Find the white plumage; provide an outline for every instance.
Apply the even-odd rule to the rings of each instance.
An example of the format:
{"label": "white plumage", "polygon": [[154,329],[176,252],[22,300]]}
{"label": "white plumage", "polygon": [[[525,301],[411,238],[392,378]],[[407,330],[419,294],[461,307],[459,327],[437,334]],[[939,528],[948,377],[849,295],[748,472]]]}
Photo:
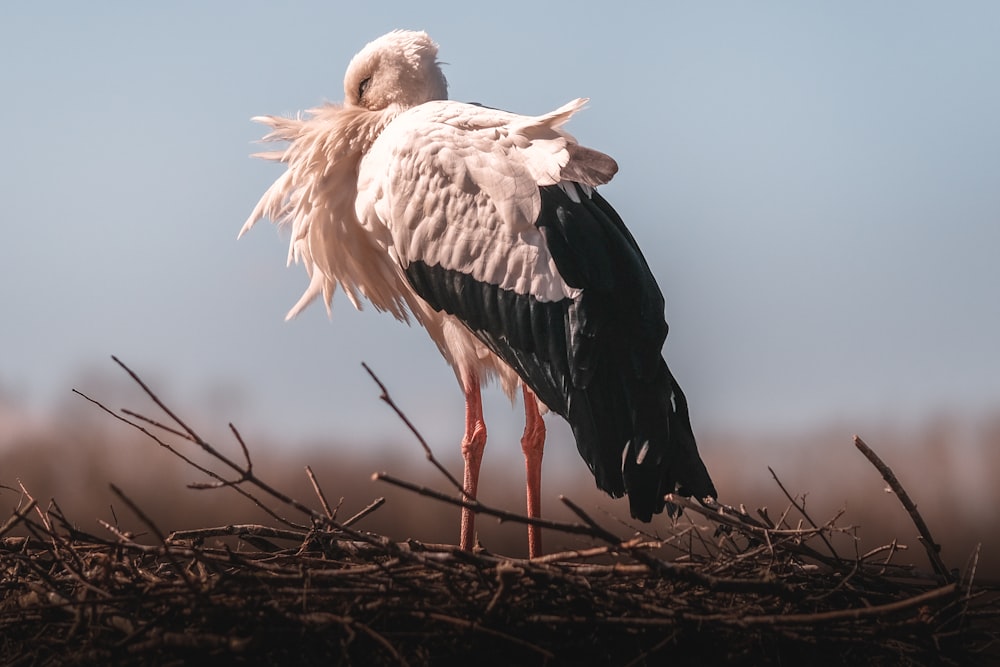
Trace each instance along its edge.
{"label": "white plumage", "polygon": [[[609,156],[581,146],[561,128],[587,101],[579,98],[548,114],[531,117],[447,100],[447,85],[437,62],[437,46],[422,32],[394,31],[368,44],[348,65],[344,105],[327,104],[299,118],[259,117],[271,130],[264,140],[289,142],[284,150],[259,154],[288,167],[260,200],[240,234],[262,218],[292,225],[288,260],[304,264],[311,283],[288,317],[321,295],[328,308],[339,287],[358,309],[364,300],[406,322],[412,317],[425,327],[457,375],[466,397],[467,415],[463,448],[466,492],[474,498],[485,435],[479,385],[494,376],[512,400],[519,385],[524,387],[527,424],[522,444],[526,457],[529,515],[537,516],[544,426],[538,409],[546,405],[571,420],[580,450],[603,487],[615,496],[630,491],[628,470],[608,471],[606,446],[618,457],[644,444],[633,465],[649,476],[648,459],[655,459],[659,476],[709,496],[715,493],[708,476],[690,472],[686,442],[676,455],[640,436],[635,407],[609,408],[599,385],[608,373],[619,373],[631,384],[606,391],[640,392],[639,382],[676,383],[658,376],[659,347],[666,332],[660,293],[629,232],[593,188],[609,181],[618,168]],[[604,323],[605,319],[626,320],[634,316],[642,350],[618,352],[621,322]],[[642,306],[618,313],[618,305],[602,305],[604,292],[624,288],[634,290]],[[610,358],[624,354],[652,370],[613,371]],[[663,508],[661,481],[651,490],[662,498],[639,509],[640,519]],[[473,515],[463,512],[462,546],[472,547]],[[541,550],[538,529],[529,529],[530,552],[536,556]],[[673,476],[659,473],[673,464]]]}

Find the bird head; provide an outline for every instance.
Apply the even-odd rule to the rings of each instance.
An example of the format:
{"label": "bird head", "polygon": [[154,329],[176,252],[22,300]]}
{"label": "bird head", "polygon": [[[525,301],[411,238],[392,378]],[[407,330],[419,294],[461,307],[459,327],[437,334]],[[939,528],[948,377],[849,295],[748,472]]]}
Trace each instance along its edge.
{"label": "bird head", "polygon": [[345,105],[365,108],[372,111],[382,110],[394,105],[403,110],[429,101],[447,99],[447,83],[436,58],[438,47],[424,31],[395,30],[367,44],[350,62],[345,77]]}

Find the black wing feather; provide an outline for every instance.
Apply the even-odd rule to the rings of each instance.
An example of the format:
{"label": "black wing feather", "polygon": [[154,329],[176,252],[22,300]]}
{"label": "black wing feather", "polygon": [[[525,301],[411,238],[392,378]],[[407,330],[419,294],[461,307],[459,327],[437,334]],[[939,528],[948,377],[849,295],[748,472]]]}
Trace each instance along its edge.
{"label": "black wing feather", "polygon": [[413,287],[433,308],[452,314],[465,323],[473,333],[512,368],[550,409],[566,418],[573,430],[580,453],[591,469],[599,487],[617,498],[628,492],[632,516],[647,521],[664,507],[663,495],[673,492],[701,497],[717,494],[698,452],[689,419],[686,400],[660,353],[669,328],[663,317],[664,299],[636,242],[614,209],[595,191],[577,187],[575,198],[558,186],[541,187],[541,212],[537,224],[563,281],[582,292],[577,298],[548,302],[480,281],[458,271],[413,260],[405,271]]}

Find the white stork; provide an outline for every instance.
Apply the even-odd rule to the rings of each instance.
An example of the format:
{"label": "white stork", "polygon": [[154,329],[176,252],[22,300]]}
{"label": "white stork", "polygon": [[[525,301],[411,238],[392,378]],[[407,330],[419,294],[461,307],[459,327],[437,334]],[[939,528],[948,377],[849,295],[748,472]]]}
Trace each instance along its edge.
{"label": "white stork", "polygon": [[[263,218],[292,225],[289,260],[303,263],[312,280],[289,318],[322,293],[328,309],[338,285],[359,310],[362,299],[406,322],[411,315],[424,326],[456,374],[466,401],[464,493],[475,499],[486,434],[480,395],[481,384],[495,377],[512,400],[521,385],[527,422],[521,442],[526,464],[528,516],[540,515],[540,472],[545,433],[542,414],[547,408],[566,418],[599,488],[616,497],[628,494],[632,516],[645,522],[664,509],[666,493],[715,498],[716,490],[697,451],[684,396],[660,354],[667,332],[663,297],[633,237],[612,207],[595,191],[618,171],[614,159],[581,145],[561,128],[587,101],[579,98],[548,114],[532,117],[447,100],[447,83],[437,60],[437,45],[423,32],[396,30],[373,41],[353,58],[346,72],[344,104],[327,104],[295,119],[267,116],[254,119],[272,128],[264,140],[289,142],[283,150],[258,155],[288,166],[263,196],[239,235]],[[473,548],[474,513],[462,510],[461,548]],[[539,529],[529,526],[529,555],[541,554]]]}

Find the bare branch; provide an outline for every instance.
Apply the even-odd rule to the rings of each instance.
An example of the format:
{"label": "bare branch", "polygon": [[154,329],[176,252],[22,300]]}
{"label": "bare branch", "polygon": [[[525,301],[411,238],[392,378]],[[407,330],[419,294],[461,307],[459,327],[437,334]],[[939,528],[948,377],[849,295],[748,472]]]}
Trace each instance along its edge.
{"label": "bare branch", "polygon": [[855,445],[875,467],[886,481],[910,516],[920,535],[920,540],[927,552],[932,567],[936,573],[948,582],[953,581],[953,577],[941,558],[940,553],[940,546],[933,539],[927,526],[915,505],[892,471],[859,436],[855,435],[854,440]]}
{"label": "bare branch", "polygon": [[597,536],[590,527],[578,524],[572,524],[547,520],[539,518],[531,518],[515,513],[490,507],[476,500],[469,500],[462,498],[456,498],[435,490],[405,481],[383,472],[372,475],[373,481],[382,481],[401,488],[450,504],[471,509],[478,513],[493,516],[500,520],[538,526],[571,534],[587,535],[593,537]]}
{"label": "bare branch", "polygon": [[385,504],[385,497],[378,497],[363,509],[351,517],[344,521],[342,525],[345,527],[351,526],[367,516],[381,507]]}
{"label": "bare branch", "polygon": [[415,437],[424,450],[427,460],[445,476],[455,489],[461,493],[464,497],[468,498],[463,486],[436,458],[426,441],[402,410],[398,407],[389,394],[387,388],[367,364],[363,362],[362,365],[380,389],[380,399],[392,409]]}

